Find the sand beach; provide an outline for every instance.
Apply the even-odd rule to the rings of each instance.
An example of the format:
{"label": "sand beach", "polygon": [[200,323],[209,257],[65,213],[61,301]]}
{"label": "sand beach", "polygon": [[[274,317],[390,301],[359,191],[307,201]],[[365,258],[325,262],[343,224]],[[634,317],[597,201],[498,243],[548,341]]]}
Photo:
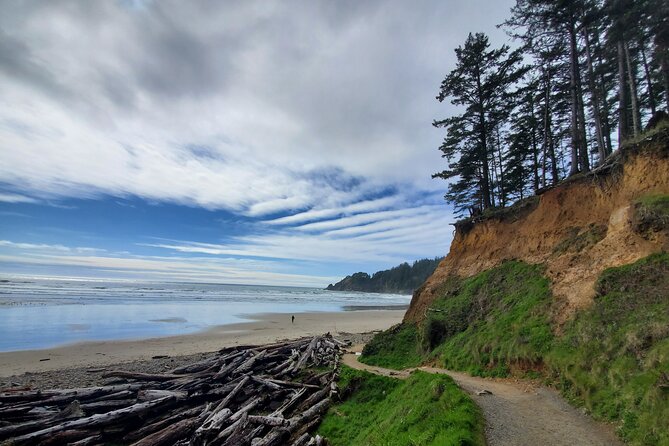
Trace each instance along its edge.
{"label": "sand beach", "polygon": [[184,335],[136,340],[84,342],[46,349],[5,352],[0,353],[0,377],[52,371],[64,369],[105,367],[114,364],[149,360],[153,358],[181,356],[216,351],[225,347],[244,345],[258,345],[329,332],[333,334],[344,333],[362,333],[385,329],[401,321],[406,310],[375,310],[328,312],[296,313],[294,324],[290,314],[276,313],[255,315],[249,322],[218,326],[201,332]]}

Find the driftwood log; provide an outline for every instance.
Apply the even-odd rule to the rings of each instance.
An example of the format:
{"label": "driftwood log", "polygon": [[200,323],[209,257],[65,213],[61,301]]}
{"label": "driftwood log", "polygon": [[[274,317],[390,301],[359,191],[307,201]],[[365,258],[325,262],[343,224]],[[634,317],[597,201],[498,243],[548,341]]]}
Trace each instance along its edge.
{"label": "driftwood log", "polygon": [[340,355],[345,344],[328,335],[256,347],[248,346],[224,349],[207,359],[176,368],[164,374],[144,373],[115,370],[104,373],[103,377],[112,377],[123,384],[71,389],[0,389],[0,446],[7,446],[72,444],[77,445],[130,444],[138,446],[175,445],[204,446],[230,445],[239,446],[306,445],[325,444],[322,438],[310,434],[329,406],[331,397],[337,394],[336,381]]}

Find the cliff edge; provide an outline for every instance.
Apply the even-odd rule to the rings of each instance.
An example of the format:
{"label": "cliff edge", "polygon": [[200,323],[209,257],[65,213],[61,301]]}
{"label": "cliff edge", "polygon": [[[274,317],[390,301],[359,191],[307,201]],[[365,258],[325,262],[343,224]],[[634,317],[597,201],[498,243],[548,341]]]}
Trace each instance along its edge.
{"label": "cliff edge", "polygon": [[405,316],[405,322],[420,322],[433,301],[438,297],[440,287],[450,276],[469,277],[494,267],[506,260],[515,259],[530,263],[546,265],[546,275],[551,281],[552,292],[556,300],[554,320],[559,324],[569,319],[576,309],[588,307],[593,301],[595,281],[606,268],[629,264],[652,253],[669,250],[669,222],[665,214],[654,214],[653,206],[658,203],[663,207],[669,193],[669,128],[664,128],[636,143],[627,145],[607,160],[605,164],[589,173],[572,177],[539,195],[487,216],[461,221],[455,224],[456,232],[448,254],[422,286],[415,291],[409,308]]}

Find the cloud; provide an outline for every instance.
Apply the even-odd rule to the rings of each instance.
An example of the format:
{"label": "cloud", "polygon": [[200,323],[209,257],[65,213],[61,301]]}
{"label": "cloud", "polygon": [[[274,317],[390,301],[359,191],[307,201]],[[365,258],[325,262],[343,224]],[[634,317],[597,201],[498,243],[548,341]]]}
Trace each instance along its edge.
{"label": "cloud", "polygon": [[18,2],[4,5],[0,25],[0,145],[0,183],[39,198],[95,198],[102,195],[131,196],[258,216],[341,208],[366,199],[384,187],[402,185],[407,191],[437,193],[442,187],[428,178],[440,163],[437,147],[442,136],[429,122],[446,112],[433,96],[453,60],[452,51],[473,27],[502,35],[492,28],[512,3],[479,0],[465,3],[421,1],[410,4],[401,1],[268,3],[262,1],[211,3],[206,1],[76,2],[56,0],[48,2]]}
{"label": "cloud", "polygon": [[71,272],[75,268],[83,268],[114,273],[117,277],[130,278],[138,278],[142,280],[162,280],[205,281],[221,283],[256,284],[279,284],[299,286],[321,287],[337,279],[331,276],[297,274],[286,271],[285,265],[257,260],[224,258],[140,256],[120,253],[106,253],[102,250],[91,248],[71,247],[55,245],[19,243],[4,240],[0,242],[0,248],[11,248],[12,252],[6,253],[0,252],[0,268],[7,269],[2,267],[2,263],[12,265],[12,271],[16,271],[21,265],[34,266],[62,267]]}
{"label": "cloud", "polygon": [[[84,211],[70,208],[72,198],[133,203],[133,216],[139,216],[147,204],[169,203],[184,216],[191,207],[223,212],[200,213],[197,221],[208,229],[193,234],[176,222],[163,232],[138,224],[122,242],[104,233],[91,239],[69,234],[54,241],[37,226],[24,230],[15,225],[0,245],[6,262],[67,267],[107,269],[130,275],[145,269],[156,277],[253,283],[321,284],[336,280],[323,271],[348,271],[351,265],[392,266],[403,261],[443,254],[450,243],[452,214],[441,200],[445,186],[429,177],[444,166],[438,150],[444,132],[430,126],[433,119],[448,115],[451,106],[434,100],[440,83],[455,62],[453,49],[462,43],[470,31],[487,31],[496,45],[507,38],[496,28],[514,1],[369,0],[270,2],[259,0],[218,2],[207,0],[129,0],[98,2],[54,0],[38,2],[5,2],[0,17],[0,200],[7,211],[22,211],[16,203],[65,206],[56,225],[75,220]],[[96,239],[107,251],[72,246]],[[136,253],[169,253],[164,257],[115,252],[112,244]],[[47,220],[37,207],[32,220]],[[171,240],[149,238],[168,231]],[[229,222],[236,219],[243,222],[233,228]]]}
{"label": "cloud", "polygon": [[290,225],[325,219],[344,215],[355,214],[368,211],[372,211],[399,205],[400,197],[396,196],[391,196],[372,200],[364,200],[348,205],[335,208],[314,208],[307,211],[291,215],[270,220],[265,220],[264,223],[271,225]]}
{"label": "cloud", "polygon": [[23,195],[19,194],[7,193],[0,193],[0,202],[15,203],[36,203],[37,201],[36,199]]}
{"label": "cloud", "polygon": [[0,240],[0,247],[12,248],[24,250],[54,251],[70,253],[96,253],[103,252],[106,250],[102,249],[89,247],[70,247],[61,245],[47,244],[24,243],[5,240]]}
{"label": "cloud", "polygon": [[182,240],[166,240],[142,245],[190,254],[206,254],[214,256],[229,256],[253,258],[301,260],[336,263],[341,262],[374,262],[392,265],[411,259],[443,254],[451,241],[451,232],[448,228],[453,219],[452,215],[444,210],[444,206],[421,206],[421,207],[390,211],[363,213],[348,217],[321,221],[299,226],[287,227],[268,233],[232,237],[228,243],[207,243]]}

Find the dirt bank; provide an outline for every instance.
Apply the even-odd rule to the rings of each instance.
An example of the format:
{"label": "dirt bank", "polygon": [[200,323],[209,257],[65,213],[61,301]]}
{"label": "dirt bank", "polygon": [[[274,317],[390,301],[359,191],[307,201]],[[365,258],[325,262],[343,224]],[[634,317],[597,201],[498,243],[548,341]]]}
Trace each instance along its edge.
{"label": "dirt bank", "polygon": [[496,266],[507,259],[517,259],[532,263],[547,264],[546,274],[551,280],[553,294],[558,301],[556,318],[558,322],[566,320],[575,309],[586,307],[592,302],[594,282],[604,269],[633,262],[654,252],[669,249],[669,237],[666,231],[651,233],[640,230],[637,224],[636,203],[640,198],[655,194],[669,194],[669,131],[665,130],[650,140],[623,150],[612,157],[606,166],[590,174],[572,178],[515,208],[508,209],[491,216],[457,224],[455,236],[448,254],[425,284],[415,292],[404,320],[409,322],[420,321],[433,300],[438,296],[440,285],[451,275],[468,277]]}

